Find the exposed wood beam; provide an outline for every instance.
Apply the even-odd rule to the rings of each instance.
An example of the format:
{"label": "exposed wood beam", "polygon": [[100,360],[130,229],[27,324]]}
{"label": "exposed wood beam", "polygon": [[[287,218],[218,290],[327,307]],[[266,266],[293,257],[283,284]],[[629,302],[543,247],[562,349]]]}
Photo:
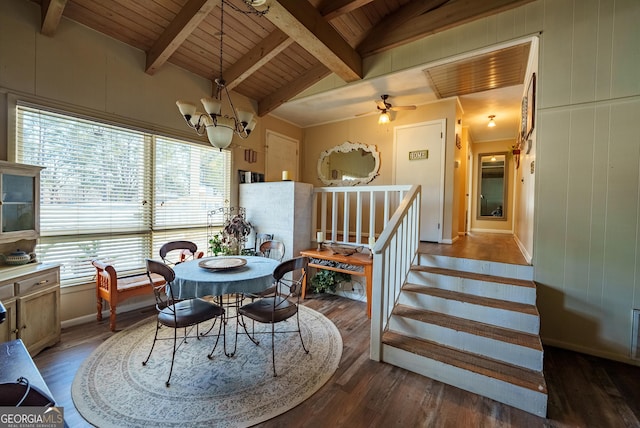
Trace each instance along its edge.
{"label": "exposed wood beam", "polygon": [[334,0],[327,2],[328,4],[324,5],[320,8],[320,12],[324,18],[328,21],[353,11],[373,1],[374,0]]}
{"label": "exposed wood beam", "polygon": [[270,34],[254,47],[238,61],[228,68],[225,72],[226,87],[230,90],[239,85],[239,84],[289,46],[294,42],[288,35],[277,29]]}
{"label": "exposed wood beam", "polygon": [[67,2],[67,0],[43,0],[41,6],[41,34],[48,36],[53,36],[58,26]]}
{"label": "exposed wood beam", "polygon": [[361,57],[320,14],[308,1],[292,0],[275,0],[271,3],[269,13],[265,17],[302,47],[310,53],[320,62],[347,82],[360,80],[363,74]]}
{"label": "exposed wood beam", "polygon": [[415,1],[415,0],[406,4],[402,7],[393,12],[376,24],[369,32],[369,34],[385,33],[393,29],[400,27],[410,20],[419,16],[428,11],[441,6],[450,0],[423,0]]}
{"label": "exposed wood beam", "polygon": [[269,113],[304,90],[311,86],[330,74],[332,72],[322,65],[318,64],[307,71],[296,80],[291,82],[259,101],[258,106],[258,116],[262,117]]}
{"label": "exposed wood beam", "polygon": [[384,31],[371,32],[360,44],[357,49],[362,56],[367,56],[399,46],[429,35],[488,16],[521,6],[535,0],[458,0],[447,3],[436,9],[404,22],[401,26]]}
{"label": "exposed wood beam", "polygon": [[189,0],[172,21],[147,53],[146,70],[147,73],[153,75],[159,67],[163,65],[175,51],[184,41],[211,12],[216,6],[220,4],[220,0]]}

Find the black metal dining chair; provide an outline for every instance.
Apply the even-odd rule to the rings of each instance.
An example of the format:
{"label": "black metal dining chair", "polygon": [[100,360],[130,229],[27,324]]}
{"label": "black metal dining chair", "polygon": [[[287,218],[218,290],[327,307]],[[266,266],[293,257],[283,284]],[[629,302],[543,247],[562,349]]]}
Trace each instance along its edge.
{"label": "black metal dining chair", "polygon": [[280,262],[282,261],[285,255],[285,247],[283,241],[273,240],[265,240],[260,246],[257,255],[274,259]]}
{"label": "black metal dining chair", "polygon": [[[310,353],[304,343],[300,327],[298,306],[301,293],[301,289],[307,269],[309,261],[308,257],[299,257],[280,263],[275,269],[273,275],[275,281],[273,293],[240,307],[238,312],[242,318],[241,322],[247,335],[258,346],[259,342],[255,336],[255,332],[249,333],[244,317],[256,322],[271,325],[271,339],[273,375],[277,376],[275,364],[275,335],[281,333],[298,333],[305,353]],[[285,321],[295,316],[297,329],[275,331],[275,324]]]}
{"label": "black metal dining chair", "polygon": [[[209,320],[214,320],[214,327],[217,318],[221,318],[215,343],[211,355],[217,346],[220,336],[225,333],[222,328],[225,310],[218,305],[206,300],[199,298],[178,301],[174,299],[173,291],[171,286],[175,278],[175,273],[171,267],[158,261],[146,259],[147,275],[152,286],[156,300],[157,318],[156,329],[152,346],[147,357],[141,364],[146,365],[150,358],[157,340],[168,339],[172,338],[158,338],[158,332],[162,325],[173,329],[173,349],[170,369],[166,384],[169,388],[177,348],[184,343],[189,336],[185,335],[181,337],[180,345],[178,345],[177,329],[190,327]],[[152,278],[152,274],[158,274],[165,278],[165,284],[157,285]],[[200,338],[196,330],[195,337]]]}
{"label": "black metal dining chair", "polygon": [[[197,259],[201,258],[205,255],[202,251],[198,251],[197,244],[190,241],[182,240],[178,241],[171,241],[162,245],[159,251],[159,254],[164,263],[170,265],[174,265],[192,259]],[[175,252],[179,250],[179,254]]]}

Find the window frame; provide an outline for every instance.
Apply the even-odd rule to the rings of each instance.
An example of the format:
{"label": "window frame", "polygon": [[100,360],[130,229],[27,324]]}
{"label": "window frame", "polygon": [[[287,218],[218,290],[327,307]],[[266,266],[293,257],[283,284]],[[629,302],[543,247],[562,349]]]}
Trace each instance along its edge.
{"label": "window frame", "polygon": [[[130,230],[117,233],[96,233],[60,234],[48,235],[41,232],[36,249],[37,253],[45,245],[53,242],[72,241],[82,242],[82,238],[97,238],[101,242],[110,243],[127,236],[140,237],[143,249],[136,266],[128,265],[118,272],[126,275],[144,270],[144,257],[157,258],[158,249],[163,242],[164,237],[183,236],[193,237],[195,233],[203,239],[198,243],[198,248],[206,253],[208,220],[205,213],[203,221],[193,225],[164,225],[160,228],[155,224],[156,212],[155,193],[157,177],[157,165],[156,153],[158,146],[165,141],[188,145],[200,154],[208,152],[212,156],[222,156],[223,170],[214,186],[223,185],[218,191],[222,196],[223,203],[228,203],[231,193],[231,180],[232,154],[229,150],[222,151],[210,146],[179,136],[162,133],[104,118],[100,114],[94,115],[75,112],[66,108],[52,107],[8,94],[8,134],[11,142],[8,146],[8,159],[18,163],[18,144],[19,108],[35,109],[47,113],[63,116],[68,119],[93,122],[97,124],[143,134],[146,146],[143,157],[144,168],[148,170],[145,174],[144,193],[149,200],[148,207],[150,215],[142,230]],[[91,282],[95,273],[94,269],[90,274],[74,277],[61,278],[61,286],[71,286]],[[209,210],[220,208],[208,202],[204,209]],[[44,259],[44,263],[61,263]],[[42,197],[40,215],[42,216]],[[209,179],[205,176],[199,180]]]}

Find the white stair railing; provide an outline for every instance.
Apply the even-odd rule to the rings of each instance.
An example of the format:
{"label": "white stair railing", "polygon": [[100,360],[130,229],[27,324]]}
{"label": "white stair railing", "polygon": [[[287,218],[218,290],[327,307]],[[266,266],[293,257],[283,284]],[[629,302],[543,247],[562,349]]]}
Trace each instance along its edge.
{"label": "white stair railing", "polygon": [[314,240],[317,232],[323,232],[326,239],[333,242],[354,245],[360,245],[370,248],[373,254],[373,271],[370,358],[380,362],[382,345],[381,339],[401,290],[418,252],[421,191],[420,185],[399,185],[395,186],[321,187],[314,189],[311,236]]}
{"label": "white stair railing", "polygon": [[421,189],[419,185],[413,185],[402,201],[375,244],[373,250],[373,272],[371,322],[370,359],[380,362],[382,351],[382,335],[386,328],[392,312],[411,267],[418,254],[420,217]]}
{"label": "white stair railing", "polygon": [[319,187],[314,189],[312,229],[312,238],[317,237],[316,232],[323,232],[326,240],[338,243],[368,246],[372,243],[371,238],[378,236],[386,226],[392,215],[398,207],[406,194],[411,189],[411,185],[399,185],[397,186],[370,186],[348,187]]}

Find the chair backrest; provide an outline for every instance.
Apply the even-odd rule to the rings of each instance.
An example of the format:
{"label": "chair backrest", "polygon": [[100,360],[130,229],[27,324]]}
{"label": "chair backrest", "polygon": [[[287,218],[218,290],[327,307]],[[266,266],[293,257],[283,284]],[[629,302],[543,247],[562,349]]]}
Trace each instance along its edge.
{"label": "chair backrest", "polygon": [[304,280],[307,270],[309,261],[308,257],[303,256],[287,260],[279,264],[274,270],[273,276],[275,280],[278,294],[283,295],[300,297]]}
{"label": "chair backrest", "polygon": [[[173,292],[171,288],[171,284],[175,278],[175,273],[171,267],[161,262],[150,259],[145,259],[148,279],[153,289],[156,300],[156,308],[160,311],[175,301],[173,297]],[[159,285],[155,284],[151,276],[153,273],[161,275],[165,280],[165,284]]]}
{"label": "chair backrest", "polygon": [[[196,244],[190,241],[171,241],[162,245],[159,251],[159,255],[165,264],[174,265],[193,258],[193,259],[202,258],[204,254],[202,251],[198,252]],[[177,259],[173,260],[168,257],[168,254],[176,250],[180,251],[179,255],[176,255]]]}
{"label": "chair backrest", "polygon": [[260,246],[263,242],[270,240],[272,240],[274,236],[273,234],[265,233],[256,233],[254,249],[254,252],[258,254]]}
{"label": "chair backrest", "polygon": [[285,253],[285,247],[283,242],[275,240],[269,240],[262,243],[259,248],[258,255],[265,257],[274,259],[279,261],[283,260]]}

